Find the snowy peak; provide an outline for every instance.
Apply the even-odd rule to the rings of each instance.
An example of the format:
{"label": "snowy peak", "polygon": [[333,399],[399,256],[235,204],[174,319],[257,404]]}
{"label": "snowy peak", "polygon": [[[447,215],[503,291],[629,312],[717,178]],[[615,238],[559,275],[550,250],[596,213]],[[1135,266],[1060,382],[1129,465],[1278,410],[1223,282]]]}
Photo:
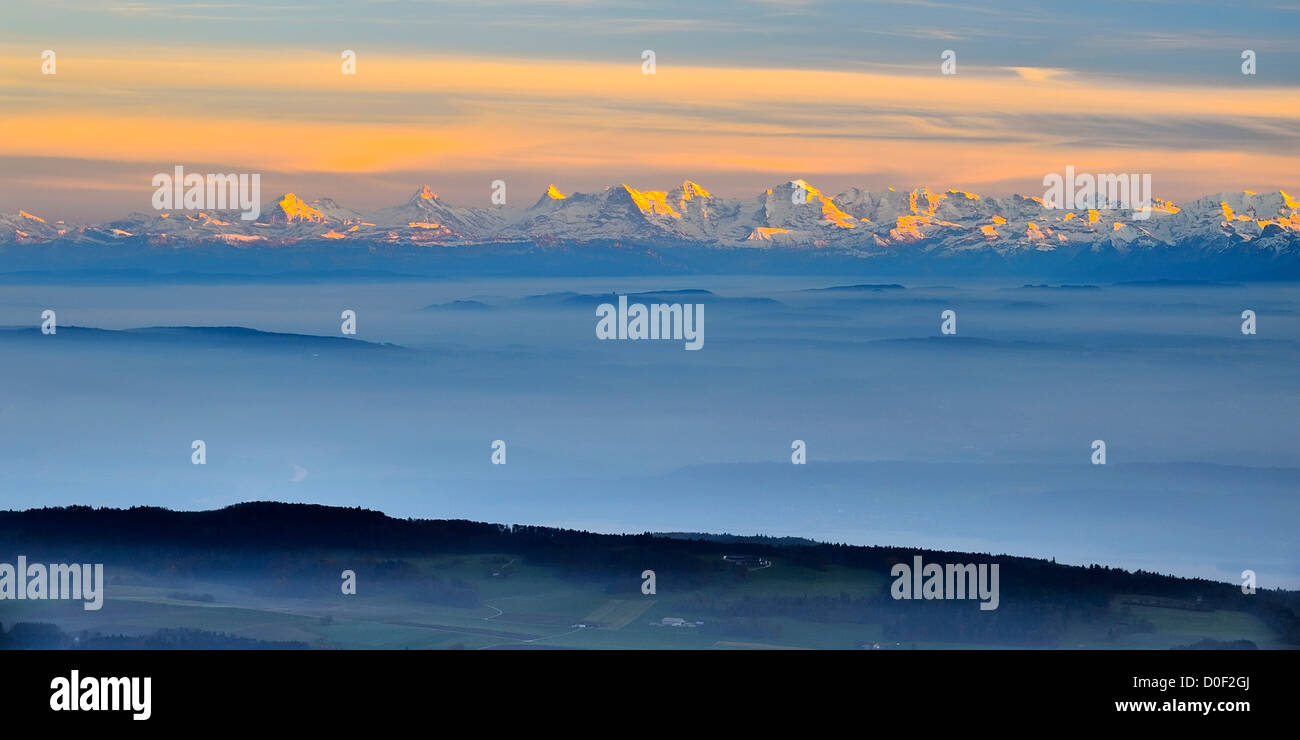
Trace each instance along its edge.
{"label": "snowy peak", "polygon": [[535,203],[527,210],[536,211],[553,210],[561,206],[568,197],[553,184],[550,184]]}
{"label": "snowy peak", "polygon": [[679,219],[682,215],[668,202],[668,193],[664,191],[641,191],[623,183],[614,190],[613,202],[621,202],[624,196],[631,201],[640,213],[648,217],[665,216]]}
{"label": "snowy peak", "polygon": [[0,215],[0,243],[10,241],[17,243],[38,243],[58,238],[68,233],[70,229],[61,221],[51,223],[44,218],[20,209],[17,214],[6,216]]}
{"label": "snowy peak", "polygon": [[[299,224],[328,224],[349,226],[361,224],[364,220],[361,214],[338,204],[330,198],[322,198],[308,202],[294,193],[288,193],[263,208],[263,223],[286,225]],[[231,224],[201,212],[198,216],[202,219],[207,219],[218,225],[223,226]]]}
{"label": "snowy peak", "polygon": [[761,210],[762,226],[773,228],[796,229],[856,229],[861,220],[845,212],[829,197],[803,179],[794,179],[766,191],[758,200]]}
{"label": "snowy peak", "polygon": [[404,204],[388,209],[381,213],[377,219],[380,226],[400,226],[405,225],[411,228],[435,229],[444,228],[444,222],[449,223],[457,219],[453,217],[453,208],[440,201],[436,193],[427,185],[422,185]]}
{"label": "snowy peak", "polygon": [[383,239],[418,243],[483,240],[491,239],[494,232],[511,219],[499,209],[455,206],[444,201],[427,185],[423,185],[403,204],[377,213],[370,219],[383,229]]}
{"label": "snowy peak", "polygon": [[326,219],[320,210],[307,203],[293,193],[287,193],[275,202],[267,209],[268,215],[267,220],[271,223],[278,223],[282,224],[304,222],[323,223]]}
{"label": "snowy peak", "polygon": [[1186,224],[1187,230],[1206,234],[1234,235],[1249,238],[1300,233],[1300,203],[1285,191],[1263,193],[1248,190],[1239,192],[1224,192],[1205,196],[1176,210],[1181,224]]}
{"label": "snowy peak", "polygon": [[711,199],[712,196],[710,192],[698,184],[690,180],[686,180],[680,185],[669,192],[669,197],[671,201],[677,204],[678,209],[682,211],[687,210],[687,205],[690,201],[700,199]]}
{"label": "snowy peak", "polygon": [[712,197],[708,191],[696,182],[689,180],[685,180],[677,189],[687,194],[688,197],[703,197],[707,198]]}
{"label": "snowy peak", "polygon": [[416,247],[529,243],[536,245],[621,243],[636,245],[736,249],[829,249],[865,257],[910,252],[938,255],[985,251],[1002,255],[1060,251],[1067,256],[1082,251],[1128,251],[1159,246],[1223,252],[1243,248],[1300,252],[1300,202],[1286,191],[1216,193],[1179,206],[1157,198],[1144,209],[1066,209],[1049,207],[1037,194],[989,197],[958,189],[868,190],[852,188],[832,197],[804,179],[796,177],[750,198],[722,198],[691,179],[665,190],[642,190],[625,183],[592,193],[564,193],[551,184],[528,209],[458,206],[441,199],[429,186],[420,186],[405,202],[368,216],[324,198],[309,201],[289,192],[265,206],[261,220],[250,223],[225,212],[150,211],[98,226],[71,228],[25,211],[0,218],[0,244],[37,244],[70,239],[105,243],[139,238],[158,245],[221,243],[237,246],[278,245],[317,240]]}

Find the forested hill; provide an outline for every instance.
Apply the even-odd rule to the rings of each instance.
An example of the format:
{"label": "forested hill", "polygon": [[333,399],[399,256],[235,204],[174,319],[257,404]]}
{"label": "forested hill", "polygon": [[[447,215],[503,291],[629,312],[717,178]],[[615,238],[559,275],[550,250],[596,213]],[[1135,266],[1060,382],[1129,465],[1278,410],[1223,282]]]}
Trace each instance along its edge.
{"label": "forested hill", "polygon": [[[1002,619],[1031,606],[1037,614],[1105,609],[1117,595],[1141,594],[1145,598],[1174,600],[1203,609],[1226,609],[1254,613],[1288,643],[1300,645],[1300,591],[1261,590],[1246,596],[1238,585],[1099,566],[1070,566],[1045,560],[986,553],[947,552],[897,546],[859,546],[759,538],[718,540],[706,535],[611,535],[534,526],[493,524],[459,520],[396,519],[374,510],[256,501],[210,511],[176,511],[151,507],[117,509],[76,506],[0,512],[0,561],[10,562],[21,554],[51,562],[129,563],[132,569],[207,577],[259,577],[284,567],[286,562],[352,553],[387,562],[437,555],[488,553],[507,554],[528,564],[549,568],[561,579],[596,583],[628,580],[636,584],[642,569],[653,568],[661,581],[703,590],[737,568],[720,556],[740,554],[775,561],[792,574],[800,569],[862,571],[861,589],[845,588],[844,604],[871,603],[888,610],[891,566],[920,554],[927,563],[999,563]],[[787,608],[774,602],[767,609]]]}

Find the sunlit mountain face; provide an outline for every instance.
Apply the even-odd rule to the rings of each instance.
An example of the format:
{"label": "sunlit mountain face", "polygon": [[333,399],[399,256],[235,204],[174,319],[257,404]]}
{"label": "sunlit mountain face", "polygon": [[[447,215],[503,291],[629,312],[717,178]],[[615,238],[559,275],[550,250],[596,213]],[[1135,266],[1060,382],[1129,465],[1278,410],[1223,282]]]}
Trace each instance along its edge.
{"label": "sunlit mountain face", "polygon": [[309,201],[290,192],[263,206],[259,220],[241,220],[236,212],[176,211],[136,214],[104,224],[76,228],[23,211],[0,218],[0,243],[33,244],[92,240],[101,244],[141,237],[160,243],[256,242],[279,246],[320,238],[338,238],[362,242],[468,245],[505,241],[560,240],[579,243],[605,239],[711,247],[838,248],[868,253],[923,242],[942,251],[1047,251],[1074,246],[1174,246],[1193,239],[1203,245],[1289,252],[1300,242],[1300,204],[1287,191],[1218,193],[1181,205],[1156,198],[1144,206],[1068,209],[1054,207],[1037,196],[984,197],[958,190],[871,191],[855,188],[830,196],[800,178],[780,184],[751,199],[721,198],[689,180],[668,191],[639,190],[623,183],[596,193],[563,193],[551,184],[532,206],[522,209],[453,205],[424,185],[403,204],[369,213],[343,207],[328,197]]}

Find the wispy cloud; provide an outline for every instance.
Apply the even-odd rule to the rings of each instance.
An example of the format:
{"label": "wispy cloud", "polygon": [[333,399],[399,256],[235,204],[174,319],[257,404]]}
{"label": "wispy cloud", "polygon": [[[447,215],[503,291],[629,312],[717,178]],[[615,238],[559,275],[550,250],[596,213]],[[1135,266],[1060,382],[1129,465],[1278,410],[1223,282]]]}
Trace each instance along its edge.
{"label": "wispy cloud", "polygon": [[[577,2],[465,3],[393,1],[379,7],[337,0],[314,3],[175,2],[59,2],[59,74],[40,76],[37,58],[14,49],[43,49],[52,27],[26,0],[17,0],[18,21],[4,32],[23,41],[0,59],[0,155],[6,163],[0,212],[20,185],[79,190],[99,200],[132,190],[143,169],[180,162],[316,178],[342,175],[369,184],[396,173],[428,173],[477,194],[482,174],[624,180],[673,172],[718,172],[754,179],[808,173],[839,177],[901,172],[937,184],[1033,182],[1067,162],[1118,171],[1140,165],[1149,171],[1173,173],[1188,190],[1217,190],[1245,174],[1265,182],[1285,181],[1299,171],[1300,81],[1283,75],[1295,16],[1254,7],[1222,19],[1211,5],[1125,4],[1107,0],[1055,9],[1005,0],[974,6],[936,1],[699,4],[674,0],[646,7]],[[1259,49],[1261,75],[1245,80],[1237,68],[1236,47]],[[54,162],[99,163],[83,184]],[[958,75],[939,75],[939,53],[948,47],[957,50]],[[358,50],[358,75],[340,75],[339,51]],[[640,53],[647,47],[659,52],[658,74],[640,74]],[[1102,32],[1096,19],[1122,16],[1132,22]],[[88,40],[116,36],[116,46]]]}

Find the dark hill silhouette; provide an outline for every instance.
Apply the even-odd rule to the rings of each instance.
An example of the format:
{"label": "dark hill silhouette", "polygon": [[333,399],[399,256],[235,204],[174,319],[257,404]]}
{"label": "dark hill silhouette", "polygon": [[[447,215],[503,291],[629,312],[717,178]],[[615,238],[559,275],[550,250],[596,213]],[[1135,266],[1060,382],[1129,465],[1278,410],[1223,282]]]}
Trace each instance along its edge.
{"label": "dark hill silhouette", "polygon": [[[367,557],[368,576],[416,598],[460,607],[479,604],[474,585],[429,575],[404,558],[450,554],[507,553],[523,562],[552,569],[559,579],[605,585],[606,590],[635,589],[642,569],[653,565],[661,582],[670,580],[693,593],[683,601],[695,612],[742,619],[781,616],[821,621],[878,622],[896,639],[1015,643],[1030,646],[1058,646],[1068,621],[1103,621],[1116,595],[1140,594],[1149,600],[1191,604],[1202,610],[1227,609],[1255,614],[1289,644],[1300,644],[1300,591],[1263,590],[1247,597],[1237,585],[1093,565],[1074,566],[1030,558],[897,547],[867,546],[684,534],[607,535],[575,530],[454,520],[397,519],[371,509],[254,501],[211,511],[175,511],[153,507],[122,509],[77,506],[0,512],[0,559],[39,555],[49,562],[129,562],[134,569],[174,575],[280,584],[264,592],[289,595],[327,583],[337,590],[338,572],[329,559],[344,551]],[[1001,605],[994,619],[983,619],[968,603],[931,601],[923,611],[888,596],[889,568],[920,553],[926,562],[968,563],[997,562],[1001,570]],[[833,566],[863,571],[862,583],[878,584],[835,597],[774,595],[727,602],[708,586],[747,576],[720,559],[723,554],[758,556],[793,571],[800,567],[822,572]]]}

